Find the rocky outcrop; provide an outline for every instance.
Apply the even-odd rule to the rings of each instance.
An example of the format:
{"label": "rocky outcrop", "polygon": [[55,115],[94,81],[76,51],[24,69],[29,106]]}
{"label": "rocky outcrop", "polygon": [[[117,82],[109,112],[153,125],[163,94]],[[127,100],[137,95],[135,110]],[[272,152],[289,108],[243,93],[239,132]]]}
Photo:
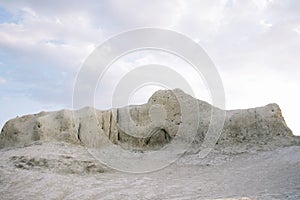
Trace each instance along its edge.
{"label": "rocky outcrop", "polygon": [[[55,112],[42,112],[37,114],[18,117],[7,122],[3,128],[0,135],[0,147],[19,146],[23,146],[37,140],[46,141],[62,141],[75,144],[82,144],[88,147],[99,148],[114,144],[120,145],[125,148],[146,150],[160,148],[171,141],[178,136],[178,131],[184,124],[186,129],[180,137],[181,140],[189,139],[190,130],[197,129],[197,133],[194,138],[193,145],[198,146],[203,142],[210,124],[212,108],[218,109],[203,101],[197,100],[177,89],[175,90],[169,90],[159,91],[153,94],[147,104],[136,106],[130,106],[103,111],[87,107],[80,110],[73,111],[69,110],[63,110]],[[226,111],[225,123],[220,137],[217,143],[220,146],[224,146],[241,144],[248,145],[263,145],[270,142],[279,141],[278,138],[291,138],[287,143],[296,140],[291,131],[287,126],[281,113],[279,106],[275,104],[270,104],[266,106],[243,110],[232,110]],[[194,120],[193,116],[197,116],[198,120]],[[285,144],[278,142],[279,146]]]}

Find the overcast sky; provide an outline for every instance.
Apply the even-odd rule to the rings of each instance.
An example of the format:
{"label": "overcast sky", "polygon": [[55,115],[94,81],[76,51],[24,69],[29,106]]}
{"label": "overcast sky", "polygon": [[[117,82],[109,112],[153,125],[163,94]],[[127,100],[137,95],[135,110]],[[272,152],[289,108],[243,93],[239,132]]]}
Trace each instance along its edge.
{"label": "overcast sky", "polygon": [[[182,33],[191,38],[201,46],[214,62],[221,76],[225,89],[227,109],[245,108],[263,106],[269,103],[275,103],[279,104],[289,127],[293,130],[294,134],[300,135],[300,125],[299,120],[300,104],[300,1],[290,0],[250,0],[246,1],[229,0],[185,1],[175,0],[165,1],[161,0],[143,1],[132,0],[75,2],[70,0],[62,1],[55,0],[49,1],[8,1],[0,0],[0,127],[4,124],[8,119],[25,114],[37,112],[43,110],[55,110],[65,108],[72,108],[72,97],[73,85],[78,71],[89,54],[105,40],[121,32],[137,28],[148,27],[164,28]],[[134,64],[140,63],[147,64],[160,61],[172,61],[176,66],[176,59],[162,59],[160,55],[152,54],[147,56],[144,52]],[[138,103],[146,100],[155,87],[139,92],[140,96],[131,102]],[[125,71],[129,69],[133,63],[127,62],[133,58],[121,61],[117,64]],[[104,99],[99,99],[99,107],[107,108],[107,104]],[[205,90],[202,97],[206,100]],[[117,79],[118,75],[111,77]]]}

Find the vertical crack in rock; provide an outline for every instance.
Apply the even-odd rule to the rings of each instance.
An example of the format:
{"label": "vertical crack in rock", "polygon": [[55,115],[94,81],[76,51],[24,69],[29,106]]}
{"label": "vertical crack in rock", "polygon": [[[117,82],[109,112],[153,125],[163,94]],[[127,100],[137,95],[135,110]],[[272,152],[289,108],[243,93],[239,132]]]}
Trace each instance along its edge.
{"label": "vertical crack in rock", "polygon": [[258,109],[254,108],[255,118],[255,126],[257,134],[259,134],[259,131],[258,133],[259,129],[258,125],[259,127],[258,118],[257,110]]}
{"label": "vertical crack in rock", "polygon": [[161,129],[164,133],[164,137],[166,142],[169,142],[171,140],[171,136],[169,134],[165,129]]}
{"label": "vertical crack in rock", "polygon": [[116,123],[120,122],[119,121],[119,109],[117,107],[116,112]]}
{"label": "vertical crack in rock", "polygon": [[111,135],[112,129],[111,131],[112,127],[112,111],[110,111],[109,114],[109,122],[108,133],[108,137],[111,141]]}
{"label": "vertical crack in rock", "polygon": [[101,117],[101,129],[104,130],[104,116],[102,112]]}
{"label": "vertical crack in rock", "polygon": [[118,126],[118,109],[112,109],[111,112],[110,130],[110,138],[109,138],[112,143],[117,144],[118,138],[118,131],[119,133]]}
{"label": "vertical crack in rock", "polygon": [[119,125],[118,125],[120,121],[120,112],[118,108],[116,108],[116,118],[115,116],[116,120],[116,130],[117,132],[115,136],[116,137],[115,140],[116,140],[115,143],[117,143],[117,141],[120,141],[120,136]]}
{"label": "vertical crack in rock", "polygon": [[82,142],[81,139],[80,135],[81,133],[81,124],[80,122],[77,130],[77,136],[79,141]]}

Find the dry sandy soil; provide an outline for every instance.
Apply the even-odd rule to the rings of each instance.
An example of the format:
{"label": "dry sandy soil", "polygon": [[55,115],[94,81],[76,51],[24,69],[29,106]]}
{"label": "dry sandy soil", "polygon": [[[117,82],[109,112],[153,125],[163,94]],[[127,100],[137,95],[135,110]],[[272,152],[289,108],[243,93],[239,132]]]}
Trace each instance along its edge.
{"label": "dry sandy soil", "polygon": [[196,154],[185,155],[171,165],[161,170],[149,173],[137,174],[130,174],[111,169],[102,164],[89,154],[84,147],[63,143],[38,142],[23,148],[8,148],[0,150],[0,199],[246,199],[300,199],[300,146],[281,147],[271,151],[250,151],[246,153],[235,154],[222,152],[212,152],[204,159],[200,159]]}

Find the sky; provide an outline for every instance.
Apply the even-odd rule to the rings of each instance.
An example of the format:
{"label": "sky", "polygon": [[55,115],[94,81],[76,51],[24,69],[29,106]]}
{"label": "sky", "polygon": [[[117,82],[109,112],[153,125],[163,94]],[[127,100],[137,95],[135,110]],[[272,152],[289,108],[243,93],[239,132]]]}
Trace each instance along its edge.
{"label": "sky", "polygon": [[[8,1],[0,0],[0,126],[2,127],[6,121],[14,117],[46,110],[72,109],[72,95],[74,83],[77,75],[84,62],[97,46],[113,36],[125,31],[139,28],[152,27],[172,30],[188,36],[202,47],[213,61],[221,77],[225,92],[227,109],[238,109],[262,106],[272,103],[276,103],[281,107],[283,115],[288,125],[296,135],[300,135],[299,111],[300,93],[300,1],[288,0],[220,0],[188,1],[176,0],[168,1],[160,0],[144,1],[132,0],[86,1],[36,1],[32,0],[22,1]],[[184,64],[178,59],[161,52],[140,52],[121,59],[115,63],[115,69],[108,78],[108,82],[100,87],[103,92],[109,93],[113,84],[126,72],[136,66],[143,64],[160,63],[171,65],[179,69],[184,69]],[[146,86],[135,93],[129,102],[133,104],[145,102],[154,90],[159,89],[159,86]],[[195,96],[209,102],[209,92],[199,82],[199,93]],[[97,108],[106,109],[110,106],[103,96],[97,100]],[[194,75],[183,70],[186,77],[190,77]]]}

